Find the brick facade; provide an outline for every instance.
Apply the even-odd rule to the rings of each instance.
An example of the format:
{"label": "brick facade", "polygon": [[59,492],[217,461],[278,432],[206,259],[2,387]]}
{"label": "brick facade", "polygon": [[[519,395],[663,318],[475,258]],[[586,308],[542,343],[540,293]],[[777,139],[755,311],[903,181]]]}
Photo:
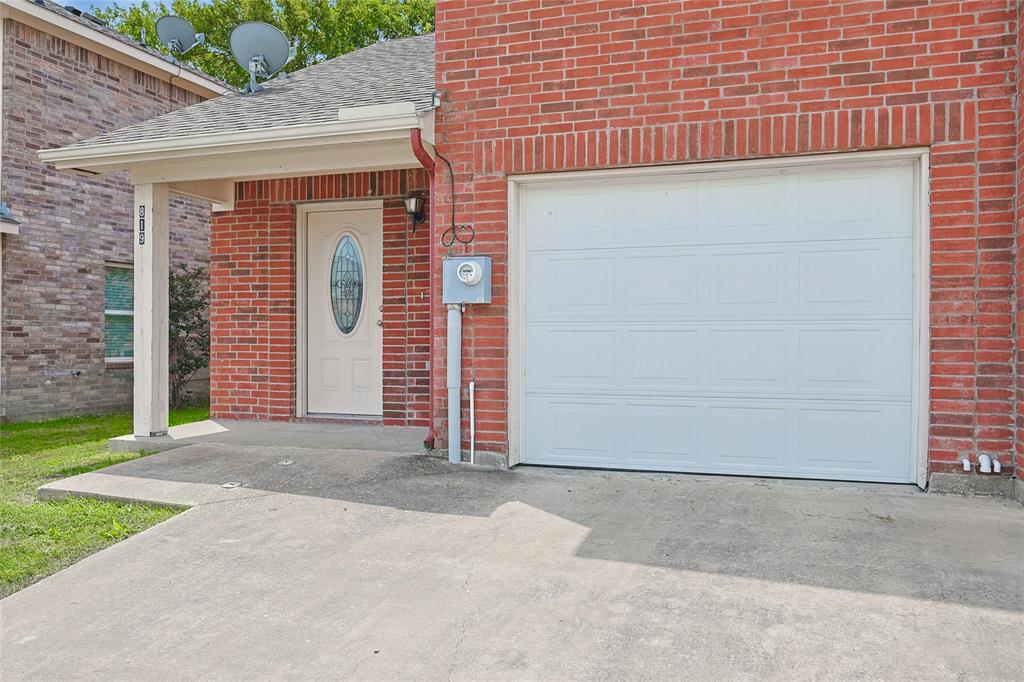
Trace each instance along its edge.
{"label": "brick facade", "polygon": [[[1016,8],[1012,0],[937,3],[911,0],[831,2],[787,0],[746,4],[711,0],[666,1],[447,0],[437,5],[437,83],[444,99],[437,123],[439,151],[454,164],[458,192],[457,221],[476,225],[475,251],[496,257],[495,304],[475,307],[467,323],[466,372],[478,379],[478,448],[507,448],[506,328],[507,178],[509,174],[925,146],[931,149],[931,415],[929,449],[931,471],[956,470],[959,452],[1009,454],[1014,450],[1013,291],[1015,166]],[[447,222],[452,208],[444,183],[438,183],[437,222]],[[443,385],[444,372],[437,371],[434,384]]]}
{"label": "brick facade", "polygon": [[[132,187],[123,174],[91,179],[44,167],[35,153],[40,149],[61,146],[200,101],[200,96],[8,18],[3,23],[3,159],[2,196],[12,207],[21,225],[20,234],[3,236],[3,364],[0,419],[16,420],[131,408],[132,374],[130,367],[107,366],[104,360],[104,262],[132,263]],[[209,210],[204,204],[175,197],[172,208],[171,261],[203,264],[207,261]]]}
{"label": "brick facade", "polygon": [[428,232],[422,225],[413,236],[402,200],[411,191],[427,193],[430,184],[425,170],[408,170],[244,182],[237,184],[235,210],[214,215],[211,231],[211,414],[216,418],[292,420],[296,413],[296,205],[302,203],[374,198],[383,200],[383,304],[384,424],[421,427],[427,425],[429,343]]}
{"label": "brick facade", "polygon": [[[1015,391],[1016,407],[1015,470],[1017,478],[1024,480],[1024,107],[1018,101],[1016,120],[1016,174],[1015,257],[1015,341],[1016,347],[1015,366],[1016,376]],[[1017,93],[1021,92],[1022,76],[1024,72],[1024,33],[1020,29],[1024,16],[1024,3],[1018,3],[1016,52],[1017,64]],[[1019,500],[1024,503],[1024,495]]]}

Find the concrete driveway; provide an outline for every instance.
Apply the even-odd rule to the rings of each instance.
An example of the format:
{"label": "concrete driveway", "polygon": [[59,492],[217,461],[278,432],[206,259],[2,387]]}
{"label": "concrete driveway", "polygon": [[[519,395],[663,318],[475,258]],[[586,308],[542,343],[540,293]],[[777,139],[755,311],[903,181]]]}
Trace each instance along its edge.
{"label": "concrete driveway", "polygon": [[457,679],[461,680],[867,678],[1020,680],[1024,635],[1024,510],[1013,502],[922,494],[913,488],[531,469],[481,470],[422,456],[202,443],[126,463],[78,481],[107,493],[195,504],[180,515],[2,601],[2,679]]}

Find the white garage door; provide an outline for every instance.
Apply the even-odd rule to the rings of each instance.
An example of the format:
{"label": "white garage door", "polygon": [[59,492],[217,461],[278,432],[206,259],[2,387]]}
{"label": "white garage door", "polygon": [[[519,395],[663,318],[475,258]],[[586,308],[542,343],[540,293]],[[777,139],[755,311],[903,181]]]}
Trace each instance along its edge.
{"label": "white garage door", "polygon": [[524,463],[593,467],[881,481],[912,481],[912,244],[914,169],[909,163],[892,162],[650,177],[525,186],[521,205],[523,226],[521,456]]}

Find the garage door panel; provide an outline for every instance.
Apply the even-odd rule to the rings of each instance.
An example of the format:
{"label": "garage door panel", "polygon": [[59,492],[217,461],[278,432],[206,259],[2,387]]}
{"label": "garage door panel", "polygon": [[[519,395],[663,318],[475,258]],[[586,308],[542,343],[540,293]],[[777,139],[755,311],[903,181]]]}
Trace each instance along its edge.
{"label": "garage door panel", "polygon": [[810,250],[799,253],[799,300],[802,308],[809,310],[822,309],[834,309],[837,305],[848,311],[862,314],[882,307],[882,270],[884,263],[883,248],[851,250]]}
{"label": "garage door panel", "polygon": [[770,240],[784,236],[788,232],[784,217],[783,198],[785,191],[783,176],[756,179],[746,178],[731,180],[709,181],[705,183],[709,217],[707,227],[708,240],[712,242],[743,242],[751,240]]}
{"label": "garage door panel", "polygon": [[530,301],[536,315],[561,318],[566,317],[586,317],[601,316],[610,317],[614,314],[616,293],[615,260],[612,256],[602,256],[586,253],[574,255],[535,254],[527,259],[527,276],[524,284],[526,300]]}
{"label": "garage door panel", "polygon": [[889,481],[911,480],[913,171],[909,164],[776,170],[738,175],[708,174],[527,189],[525,197],[524,366],[523,459],[529,463]]}
{"label": "garage door panel", "polygon": [[620,331],[604,327],[574,328],[570,327],[532,326],[527,330],[526,343],[544,348],[547,352],[530,355],[525,366],[527,381],[532,382],[529,387],[552,390],[577,390],[581,388],[615,390],[616,338]]}
{"label": "garage door panel", "polygon": [[617,375],[617,389],[624,391],[672,390],[678,392],[697,390],[699,384],[698,363],[700,352],[701,335],[698,329],[653,328],[630,328],[623,330],[621,347],[625,357],[620,356],[616,366],[622,369]]}
{"label": "garage door panel", "polygon": [[787,330],[783,328],[761,328],[757,329],[711,329],[707,335],[708,342],[705,356],[708,368],[707,390],[738,390],[744,392],[758,392],[769,390],[781,392],[787,390],[789,374],[787,344]]}
{"label": "garage door panel", "polygon": [[912,169],[908,164],[869,168],[850,168],[812,172],[803,171],[793,176],[798,195],[795,205],[796,214],[792,222],[798,235],[810,235],[820,239],[909,235],[913,217],[913,204],[907,199],[912,195],[914,178]]}
{"label": "garage door panel", "polygon": [[625,456],[635,468],[670,470],[686,466],[705,466],[701,443],[701,418],[700,409],[696,404],[677,401],[625,401],[618,406],[617,415],[619,440],[616,444],[616,453]]}
{"label": "garage door panel", "polygon": [[613,195],[621,209],[621,224],[625,233],[619,236],[626,243],[641,243],[646,245],[663,244],[670,245],[699,242],[698,224],[698,183],[656,183],[620,187],[618,195]]}
{"label": "garage door panel", "polygon": [[708,444],[709,464],[727,470],[757,467],[759,471],[785,468],[787,452],[786,408],[773,406],[712,405],[708,410]]}
{"label": "garage door panel", "polygon": [[827,245],[809,245],[798,252],[798,290],[796,296],[800,311],[816,315],[866,317],[899,316],[909,320],[912,310],[912,279],[907,264],[912,262],[912,243],[910,237],[897,240],[844,241]]}
{"label": "garage door panel", "polygon": [[732,323],[727,325],[644,323],[613,325],[606,322],[533,323],[526,327],[525,341],[528,347],[545,349],[542,353],[527,354],[524,374],[527,390],[548,393],[590,391],[597,395],[678,395],[684,397],[756,397],[773,396],[783,399],[805,399],[910,400],[910,363],[904,360],[911,353],[912,333],[904,322],[858,323]]}
{"label": "garage door panel", "polygon": [[689,253],[678,253],[671,255],[634,255],[624,254],[621,260],[622,280],[629,284],[623,288],[624,297],[616,301],[616,313],[621,320],[633,317],[653,317],[659,319],[687,314],[691,315],[697,312],[699,292],[698,287],[700,269],[699,256]]}
{"label": "garage door panel", "polygon": [[799,374],[798,391],[805,395],[839,395],[910,400],[911,364],[905,360],[911,355],[912,333],[906,324],[890,323],[872,327],[860,326],[805,327],[798,330],[796,355],[799,359]]}
{"label": "garage door panel", "polygon": [[901,318],[909,321],[912,310],[911,277],[906,266],[913,258],[910,238],[894,240],[844,240],[831,243],[789,242],[768,250],[733,245],[618,249],[614,250],[539,251],[527,254],[524,284],[530,320],[570,318],[630,322],[644,320],[689,319],[795,320],[800,319],[862,319]]}
{"label": "garage door panel", "polygon": [[603,186],[585,188],[569,189],[561,191],[539,190],[532,191],[530,200],[526,205],[525,210],[527,243],[535,247],[588,247],[613,245],[614,213],[614,195],[606,191]]}
{"label": "garage door panel", "polygon": [[800,441],[795,451],[799,453],[798,470],[805,475],[830,475],[839,478],[863,478],[883,480],[907,480],[912,474],[905,453],[911,448],[910,433],[906,426],[910,418],[910,404],[871,405],[804,406],[799,412],[798,435]]}
{"label": "garage door panel", "polygon": [[713,314],[719,312],[735,313],[750,307],[764,313],[783,313],[786,309],[786,253],[779,251],[767,252],[752,252],[709,255],[707,259],[709,279],[708,311]]}
{"label": "garage door panel", "polygon": [[904,451],[910,447],[910,437],[906,425],[911,411],[909,403],[826,403],[784,399],[776,401],[724,398],[610,398],[599,401],[588,395],[533,396],[528,399],[524,462],[531,463],[665,471],[675,471],[887,481],[907,481],[911,473]]}
{"label": "garage door panel", "polygon": [[527,399],[525,412],[528,426],[525,430],[525,452],[536,453],[534,461],[575,466],[614,466],[616,462],[614,447],[615,425],[615,405],[612,401],[602,402],[583,397],[576,399],[569,397],[559,398],[533,397]]}
{"label": "garage door panel", "polygon": [[804,175],[798,179],[800,200],[798,206],[801,213],[797,224],[805,225],[804,232],[818,234],[822,225],[834,225],[846,230],[850,229],[848,223],[871,224],[874,217],[874,204],[880,191],[870,173],[831,172],[814,176]]}

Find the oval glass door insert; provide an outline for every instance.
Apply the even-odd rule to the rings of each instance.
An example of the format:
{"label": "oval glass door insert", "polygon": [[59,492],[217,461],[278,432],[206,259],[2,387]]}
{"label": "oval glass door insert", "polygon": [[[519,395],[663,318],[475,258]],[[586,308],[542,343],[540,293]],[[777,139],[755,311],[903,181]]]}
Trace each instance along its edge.
{"label": "oval glass door insert", "polygon": [[351,235],[344,235],[336,247],[331,269],[331,282],[330,297],[335,321],[342,334],[350,334],[358,324],[363,302],[364,279],[362,257],[357,244]]}

